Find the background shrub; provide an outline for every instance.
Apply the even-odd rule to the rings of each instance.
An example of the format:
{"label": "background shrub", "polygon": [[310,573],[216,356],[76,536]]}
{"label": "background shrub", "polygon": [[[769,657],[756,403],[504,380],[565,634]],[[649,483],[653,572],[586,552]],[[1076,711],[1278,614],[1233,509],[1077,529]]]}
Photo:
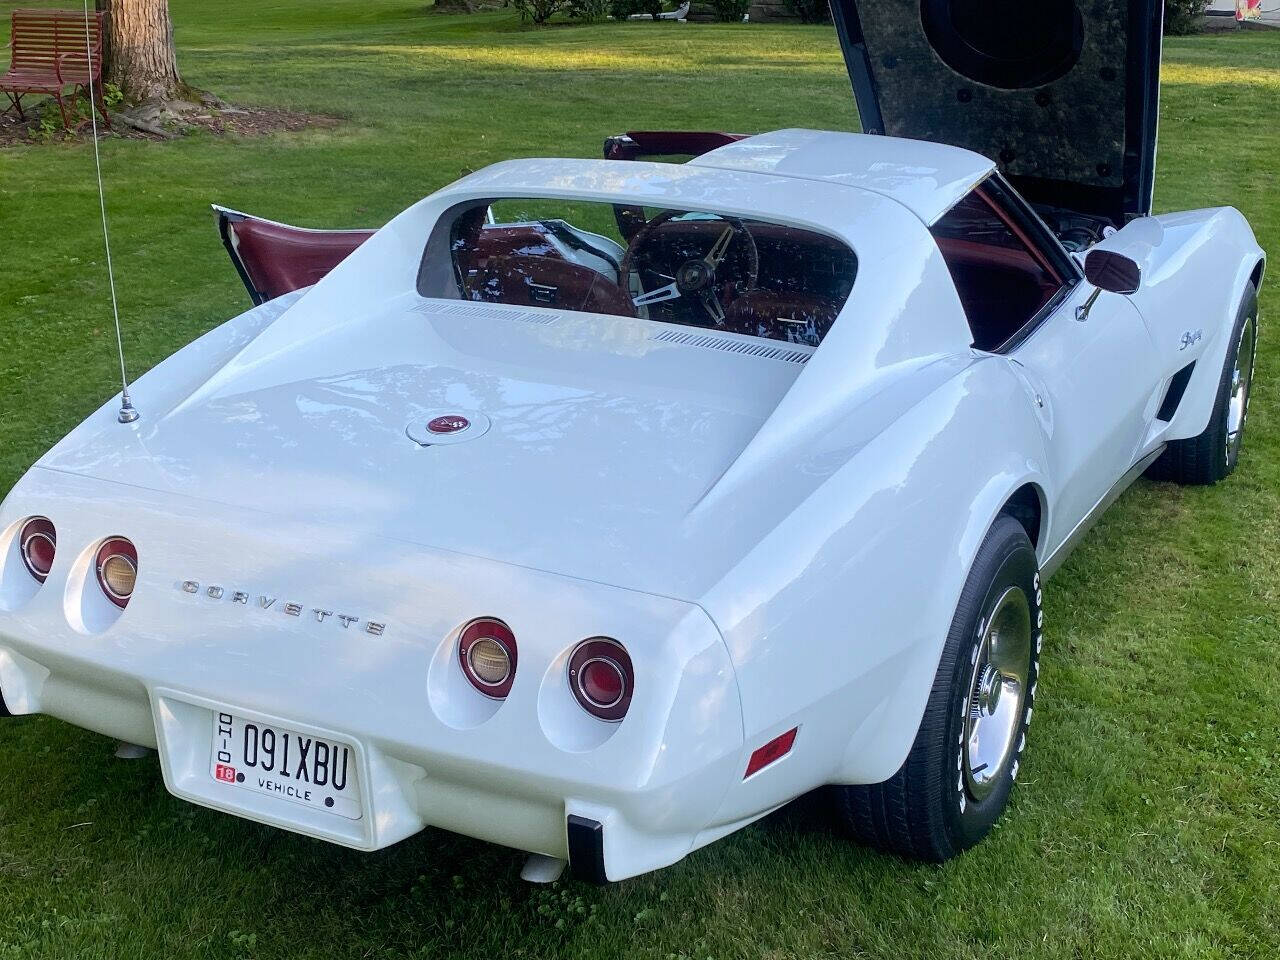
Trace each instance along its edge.
{"label": "background shrub", "polygon": [[508,0],[510,6],[518,12],[522,20],[531,21],[535,24],[542,24],[547,22],[554,14],[567,6],[568,0]]}
{"label": "background shrub", "polygon": [[785,8],[804,23],[831,23],[831,16],[829,0],[784,0]]}
{"label": "background shrub", "polygon": [[1209,0],[1165,0],[1164,30],[1166,34],[1180,35],[1198,32],[1202,29],[1202,20]]}
{"label": "background shrub", "polygon": [[717,19],[726,22],[740,22],[742,18],[748,11],[752,0],[709,0],[709,4]]}
{"label": "background shrub", "polygon": [[600,21],[610,12],[611,5],[609,0],[567,0],[567,11],[570,17],[589,23]]}
{"label": "background shrub", "polygon": [[609,13],[616,19],[624,19],[634,14],[647,14],[655,16],[663,10],[663,0],[609,0]]}

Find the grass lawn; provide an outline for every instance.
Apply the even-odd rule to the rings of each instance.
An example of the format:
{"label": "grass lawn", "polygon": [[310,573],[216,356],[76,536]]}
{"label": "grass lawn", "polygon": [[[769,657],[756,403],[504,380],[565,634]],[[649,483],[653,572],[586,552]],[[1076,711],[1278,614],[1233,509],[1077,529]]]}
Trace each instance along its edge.
{"label": "grass lawn", "polygon": [[[110,742],[43,717],[0,725],[0,958],[687,957],[1280,957],[1280,552],[1280,431],[1275,340],[1265,335],[1248,441],[1239,474],[1212,490],[1139,483],[1111,512],[1047,590],[1048,636],[1029,756],[1009,815],[985,845],[942,869],[901,863],[850,845],[808,799],[659,873],[601,890],[568,882],[537,888],[519,881],[520,855],[432,830],[377,854],[362,855],[190,806],[165,793],[156,761],[113,762]],[[424,13],[422,0],[172,0],[185,78],[232,101],[343,116],[338,128],[240,141],[201,135],[166,144],[108,140],[102,150],[126,339],[135,375],[248,304],[213,230],[209,201],[315,226],[375,225],[466,170],[517,155],[598,156],[603,136],[633,127],[765,130],[796,125],[856,130],[857,119],[832,30],[806,27],[625,24],[526,30],[504,13],[445,18]],[[82,144],[0,150],[0,491],[117,387],[89,148]],[[1280,32],[1178,39],[1167,43],[1157,204],[1163,210],[1234,204],[1249,215],[1264,247],[1280,251]],[[1275,268],[1261,296],[1264,314],[1280,312]],[[2,0],[3,40],[12,0]]]}

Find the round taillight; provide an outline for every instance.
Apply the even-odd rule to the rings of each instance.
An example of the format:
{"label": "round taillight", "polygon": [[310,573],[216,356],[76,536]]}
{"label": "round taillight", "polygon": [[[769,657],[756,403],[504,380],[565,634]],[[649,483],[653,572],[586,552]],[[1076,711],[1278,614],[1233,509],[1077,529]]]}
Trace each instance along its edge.
{"label": "round taillight", "polygon": [[596,658],[588,661],[582,666],[579,675],[579,685],[582,692],[594,705],[605,708],[613,707],[621,700],[625,691],[626,683],[621,667],[612,659]]}
{"label": "round taillight", "polygon": [[472,622],[465,627],[459,639],[459,661],[464,674],[475,689],[490,699],[506,699],[511,689],[517,666],[517,646],[514,634],[504,622],[490,618],[484,618]]}
{"label": "round taillight", "polygon": [[22,559],[31,576],[40,583],[44,583],[51,571],[56,553],[56,529],[51,521],[43,517],[34,517],[25,522],[19,534],[19,543]]}
{"label": "round taillight", "polygon": [[114,537],[105,541],[98,550],[96,561],[97,578],[101,588],[109,600],[122,609],[127,606],[135,588],[138,568],[138,557],[136,549],[132,543],[125,538]]}
{"label": "round taillight", "polygon": [[575,697],[584,710],[601,720],[617,722],[624,718],[630,706],[634,685],[634,678],[631,659],[619,642],[606,638],[593,638],[578,645],[569,658],[569,684]]}

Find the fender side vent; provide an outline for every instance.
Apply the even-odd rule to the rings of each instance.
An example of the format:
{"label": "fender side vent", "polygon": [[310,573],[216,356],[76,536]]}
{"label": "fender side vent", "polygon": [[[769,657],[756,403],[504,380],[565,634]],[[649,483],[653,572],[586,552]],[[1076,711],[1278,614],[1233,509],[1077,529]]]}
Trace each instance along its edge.
{"label": "fender side vent", "polygon": [[1170,422],[1175,415],[1183,397],[1196,362],[1192,361],[1172,376],[1157,415],[1157,419],[1164,422]]}
{"label": "fender side vent", "polygon": [[653,335],[650,339],[657,342],[674,343],[719,350],[738,354],[799,364],[805,364],[812,354],[809,352],[748,342],[729,338],[670,330]]}
{"label": "fender side vent", "polygon": [[415,312],[472,319],[513,321],[541,325],[550,325],[556,323],[558,319],[554,314],[545,314],[536,312],[494,308],[483,304],[464,301],[444,304],[428,301],[414,308]]}

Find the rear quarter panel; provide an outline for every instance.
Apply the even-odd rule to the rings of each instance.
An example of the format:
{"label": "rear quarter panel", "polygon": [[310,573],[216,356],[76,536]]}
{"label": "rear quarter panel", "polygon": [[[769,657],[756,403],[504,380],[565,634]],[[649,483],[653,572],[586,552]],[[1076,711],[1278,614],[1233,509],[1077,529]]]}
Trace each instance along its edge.
{"label": "rear quarter panel", "polygon": [[746,781],[731,790],[717,820],[728,822],[822,784],[878,782],[891,776],[902,763],[915,737],[962,585],[983,537],[1012,492],[1030,482],[1050,497],[1041,432],[1024,389],[1004,358],[986,355],[933,390],[869,442],[787,516],[701,601],[727,642],[740,686],[745,735],[744,756],[790,727],[801,726],[794,751],[781,762]]}

